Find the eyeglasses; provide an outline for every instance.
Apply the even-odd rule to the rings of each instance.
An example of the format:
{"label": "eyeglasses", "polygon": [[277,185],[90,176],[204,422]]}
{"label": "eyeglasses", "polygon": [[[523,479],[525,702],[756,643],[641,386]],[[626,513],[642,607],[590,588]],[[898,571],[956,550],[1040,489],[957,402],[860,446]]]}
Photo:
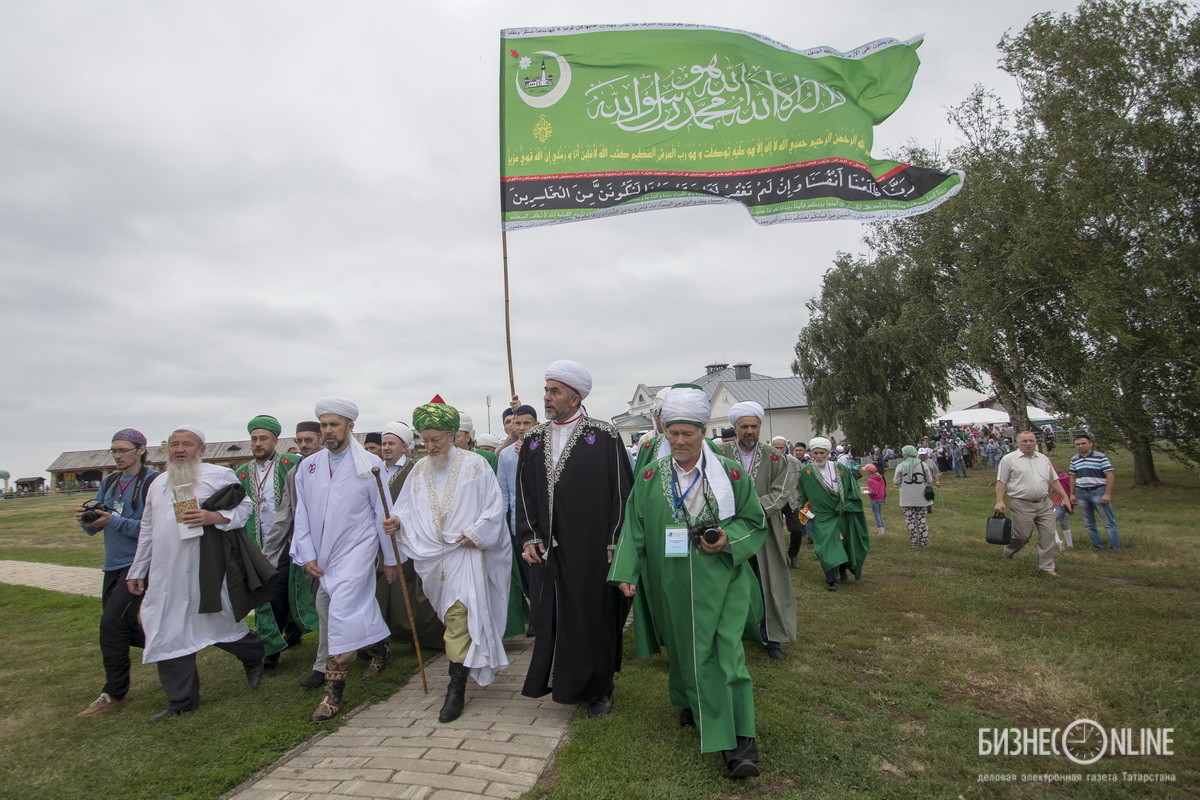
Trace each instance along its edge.
{"label": "eyeglasses", "polygon": [[117,448],[111,448],[109,451],[113,456],[126,454],[132,452],[133,452],[138,448],[125,448],[121,449]]}
{"label": "eyeglasses", "polygon": [[444,435],[439,437],[427,437],[423,436],[419,438],[423,444],[427,446],[431,445],[436,446],[440,445],[448,440],[448,436]]}

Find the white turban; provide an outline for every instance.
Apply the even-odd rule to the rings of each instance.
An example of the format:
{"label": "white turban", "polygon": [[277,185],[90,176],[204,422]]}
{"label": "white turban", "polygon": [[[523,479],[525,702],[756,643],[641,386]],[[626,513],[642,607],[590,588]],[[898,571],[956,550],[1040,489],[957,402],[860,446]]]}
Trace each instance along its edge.
{"label": "white turban", "polygon": [[841,445],[837,445],[835,449],[837,450],[835,451],[839,453],[843,453],[845,452],[845,448]]}
{"label": "white turban", "polygon": [[822,437],[814,437],[809,442],[807,446],[807,450],[822,449],[828,452],[832,447],[832,443],[828,438]]}
{"label": "white turban", "polygon": [[496,435],[484,433],[479,435],[477,442],[477,447],[489,447],[495,449],[499,447],[501,440]]}
{"label": "white turban", "polygon": [[670,425],[677,422],[685,422],[697,425],[703,428],[708,424],[711,416],[711,406],[706,393],[693,385],[680,385],[671,388],[664,399],[662,411],[662,417],[664,425]]}
{"label": "white turban", "polygon": [[180,431],[189,432],[195,435],[199,440],[201,444],[206,444],[206,437],[203,431],[197,427],[190,425],[181,425],[175,429],[175,433]]}
{"label": "white turban", "polygon": [[474,434],[474,425],[471,416],[465,412],[459,411],[459,432],[463,431]]}
{"label": "white turban", "polygon": [[414,440],[414,434],[411,428],[406,424],[402,422],[389,422],[382,430],[381,435],[393,435],[400,439],[407,447],[411,447]]}
{"label": "white turban", "polygon": [[762,405],[753,401],[745,401],[736,404],[731,407],[729,414],[730,424],[735,426],[740,418],[747,416],[754,416],[761,420],[765,418],[765,411]]}
{"label": "white turban", "polygon": [[664,387],[656,393],[652,407],[653,414],[661,412],[666,395],[670,391],[670,387]]}
{"label": "white turban", "polygon": [[583,365],[577,362],[563,359],[555,361],[546,369],[545,380],[554,380],[565,384],[580,395],[581,399],[585,399],[591,391],[593,383],[591,374]]}
{"label": "white turban", "polygon": [[352,401],[343,397],[331,396],[317,401],[315,408],[315,413],[318,419],[324,414],[331,413],[339,415],[354,421],[359,417],[359,407]]}

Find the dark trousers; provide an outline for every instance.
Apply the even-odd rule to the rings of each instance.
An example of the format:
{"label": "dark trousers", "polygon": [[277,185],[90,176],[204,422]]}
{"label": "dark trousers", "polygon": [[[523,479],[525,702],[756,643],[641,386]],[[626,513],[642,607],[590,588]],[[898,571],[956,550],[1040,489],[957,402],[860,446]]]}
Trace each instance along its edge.
{"label": "dark trousers", "polygon": [[103,691],[114,699],[122,699],[129,690],[131,662],[129,647],[144,648],[145,636],[138,618],[142,597],[129,594],[126,581],[128,567],[117,570],[104,572],[102,591],[102,613],[99,626],[99,641],[106,678]]}
{"label": "dark trousers", "polygon": [[[189,710],[198,706],[200,701],[200,681],[194,652],[186,655],[157,662],[160,682],[168,700],[167,708],[176,711]],[[236,641],[216,643],[215,646],[232,654],[246,665],[252,665],[262,660],[264,654],[262,642],[254,631],[250,631],[246,636]]]}
{"label": "dark trousers", "polygon": [[290,604],[290,578],[291,560],[285,554],[282,559],[282,563],[278,567],[278,578],[275,584],[275,593],[270,602],[272,610],[280,635],[285,641],[301,632],[292,619]]}
{"label": "dark trousers", "polygon": [[804,527],[800,521],[796,511],[788,504],[784,510],[783,516],[787,530],[789,531],[789,544],[787,554],[789,559],[797,557],[800,549],[804,531]]}

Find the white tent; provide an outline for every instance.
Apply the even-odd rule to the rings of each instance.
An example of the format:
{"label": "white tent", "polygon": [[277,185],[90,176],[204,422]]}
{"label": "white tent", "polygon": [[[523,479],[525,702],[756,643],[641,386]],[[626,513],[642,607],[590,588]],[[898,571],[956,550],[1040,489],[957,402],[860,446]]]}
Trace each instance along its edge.
{"label": "white tent", "polygon": [[[1000,409],[975,408],[956,411],[947,411],[937,418],[938,422],[948,421],[955,425],[1007,424],[1011,421],[1008,413]],[[1031,423],[1041,424],[1055,420],[1057,416],[1045,410],[1034,406],[1027,406],[1026,411]]]}

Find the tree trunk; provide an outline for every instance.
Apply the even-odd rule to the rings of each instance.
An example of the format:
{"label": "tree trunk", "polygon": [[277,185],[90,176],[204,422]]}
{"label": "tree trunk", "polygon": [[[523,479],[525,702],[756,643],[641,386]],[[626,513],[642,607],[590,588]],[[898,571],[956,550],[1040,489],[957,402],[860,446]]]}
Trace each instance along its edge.
{"label": "tree trunk", "polygon": [[1152,451],[1149,442],[1138,442],[1130,441],[1130,448],[1133,459],[1133,473],[1134,485],[1141,486],[1158,485],[1160,481],[1157,476],[1153,460]]}

